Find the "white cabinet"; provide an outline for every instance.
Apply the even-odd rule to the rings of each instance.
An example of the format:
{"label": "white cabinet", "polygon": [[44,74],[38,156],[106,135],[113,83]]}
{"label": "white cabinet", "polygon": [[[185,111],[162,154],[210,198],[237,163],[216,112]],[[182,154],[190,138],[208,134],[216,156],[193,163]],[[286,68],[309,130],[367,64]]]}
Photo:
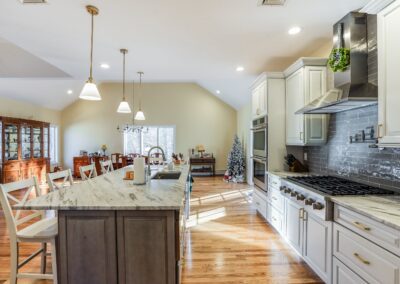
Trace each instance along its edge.
{"label": "white cabinet", "polygon": [[296,114],[294,113],[315,99],[325,94],[327,87],[327,74],[326,59],[320,58],[301,58],[284,72],[286,78],[286,144],[303,146],[308,145],[320,145],[326,143],[328,122],[328,115],[312,115]]}
{"label": "white cabinet", "polygon": [[400,87],[400,82],[398,74],[398,69],[400,65],[400,36],[398,36],[400,24],[400,0],[397,0],[380,12],[378,14],[378,67],[379,73],[378,84],[379,102],[378,106],[379,112],[379,118],[378,133],[380,146],[389,147],[400,147],[400,97],[399,93]]}
{"label": "white cabinet", "polygon": [[345,265],[333,256],[333,284],[367,284],[367,282],[365,281],[354,272],[351,270]]}
{"label": "white cabinet", "polygon": [[260,190],[254,188],[253,195],[253,204],[257,212],[265,219],[267,219],[267,204],[268,206],[267,198],[266,194]]}
{"label": "white cabinet", "polygon": [[286,228],[286,238],[290,245],[301,255],[302,253],[302,249],[303,221],[302,223],[303,208],[295,202],[287,198],[286,199],[286,214],[285,218]]}
{"label": "white cabinet", "polygon": [[267,115],[267,84],[266,80],[262,80],[262,81],[257,82],[257,85],[254,85],[252,89],[252,114],[253,118],[254,118]]}

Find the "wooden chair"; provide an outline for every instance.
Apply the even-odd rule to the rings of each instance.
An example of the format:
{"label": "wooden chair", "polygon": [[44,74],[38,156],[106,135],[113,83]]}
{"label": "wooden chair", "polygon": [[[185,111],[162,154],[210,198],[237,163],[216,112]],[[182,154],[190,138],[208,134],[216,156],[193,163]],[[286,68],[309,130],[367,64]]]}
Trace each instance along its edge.
{"label": "wooden chair", "polygon": [[157,165],[164,163],[162,162],[164,161],[162,156],[161,153],[152,153],[150,159],[150,164]]}
{"label": "wooden chair", "polygon": [[120,157],[123,156],[121,153],[114,153],[112,154],[111,155],[111,159],[113,166],[114,169],[119,169],[121,166],[120,161]]}
{"label": "wooden chair", "polygon": [[[50,190],[51,191],[58,190],[60,189],[69,187],[73,185],[73,180],[72,173],[70,169],[62,171],[47,174],[47,180]],[[62,184],[58,184],[53,181],[63,179]]]}
{"label": "wooden chair", "polygon": [[[20,210],[15,210],[15,214],[11,207],[11,203],[21,205],[25,204],[34,192],[37,197],[41,195],[37,178],[34,177],[29,179],[6,184],[0,184],[0,203],[3,209],[10,237],[10,283],[16,284],[18,278],[43,279],[53,279],[53,283],[57,283],[56,246],[56,238],[58,234],[57,218],[45,218],[44,211]],[[19,244],[24,242],[35,243],[41,243],[41,248],[19,263]],[[41,255],[41,273],[20,273],[18,270],[38,255]],[[52,262],[52,274],[46,274],[46,257],[51,254]],[[33,222],[32,220],[40,217],[40,220],[21,229],[17,227]],[[51,253],[47,254],[47,243],[51,243]],[[18,199],[21,195],[17,193],[22,190],[26,190],[22,196],[22,200]],[[21,211],[30,213],[21,215]]]}
{"label": "wooden chair", "polygon": [[113,165],[111,160],[102,160],[104,161],[100,161],[100,163],[102,174],[104,174],[114,171]]}
{"label": "wooden chair", "polygon": [[[82,180],[88,180],[92,178],[97,177],[97,173],[96,169],[95,164],[91,164],[86,166],[81,166],[79,169]],[[85,173],[88,172],[88,174]]]}

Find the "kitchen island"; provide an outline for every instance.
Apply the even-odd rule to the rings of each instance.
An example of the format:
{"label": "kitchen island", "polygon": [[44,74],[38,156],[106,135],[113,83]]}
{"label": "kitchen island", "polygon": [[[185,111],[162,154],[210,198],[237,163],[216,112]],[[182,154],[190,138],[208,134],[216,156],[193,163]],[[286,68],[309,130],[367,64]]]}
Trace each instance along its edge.
{"label": "kitchen island", "polygon": [[125,172],[129,167],[122,169],[76,184],[69,188],[58,190],[29,201],[19,209],[52,210],[58,210],[58,257],[57,261],[59,283],[65,284],[94,283],[99,284],[126,283],[149,284],[165,283],[171,284],[180,283],[180,261],[183,255],[184,243],[185,223],[188,213],[190,185],[188,183],[189,170],[188,166],[183,166],[178,169],[181,173],[178,180],[158,179],[152,179],[145,185],[134,185],[132,181],[124,181]]}

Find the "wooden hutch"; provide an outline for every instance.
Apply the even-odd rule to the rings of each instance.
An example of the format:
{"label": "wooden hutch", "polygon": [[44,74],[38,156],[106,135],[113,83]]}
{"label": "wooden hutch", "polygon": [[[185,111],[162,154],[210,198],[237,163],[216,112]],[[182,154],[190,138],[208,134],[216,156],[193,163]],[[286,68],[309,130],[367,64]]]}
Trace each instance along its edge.
{"label": "wooden hutch", "polygon": [[0,117],[0,165],[1,169],[0,174],[0,179],[1,183],[7,183],[25,179],[33,176],[37,176],[40,182],[45,182],[46,176],[50,169],[50,124],[45,122],[5,117]]}

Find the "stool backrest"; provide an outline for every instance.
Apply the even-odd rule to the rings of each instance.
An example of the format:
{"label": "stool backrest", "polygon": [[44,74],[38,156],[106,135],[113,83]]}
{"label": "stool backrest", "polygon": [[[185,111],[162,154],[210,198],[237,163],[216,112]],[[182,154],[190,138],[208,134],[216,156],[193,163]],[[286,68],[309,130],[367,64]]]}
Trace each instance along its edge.
{"label": "stool backrest", "polygon": [[81,166],[79,169],[82,180],[88,180],[92,178],[97,177],[97,173],[96,169],[95,164],[91,164],[86,166]]}
{"label": "stool backrest", "polygon": [[[58,190],[60,189],[69,187],[73,185],[73,180],[72,173],[70,169],[66,170],[52,173],[47,173],[47,180],[49,187],[51,191]],[[53,181],[63,179],[62,183],[56,183]]]}
{"label": "stool backrest", "polygon": [[102,174],[104,174],[114,171],[113,165],[111,160],[106,160],[104,161],[100,161],[101,168],[102,172]]}

